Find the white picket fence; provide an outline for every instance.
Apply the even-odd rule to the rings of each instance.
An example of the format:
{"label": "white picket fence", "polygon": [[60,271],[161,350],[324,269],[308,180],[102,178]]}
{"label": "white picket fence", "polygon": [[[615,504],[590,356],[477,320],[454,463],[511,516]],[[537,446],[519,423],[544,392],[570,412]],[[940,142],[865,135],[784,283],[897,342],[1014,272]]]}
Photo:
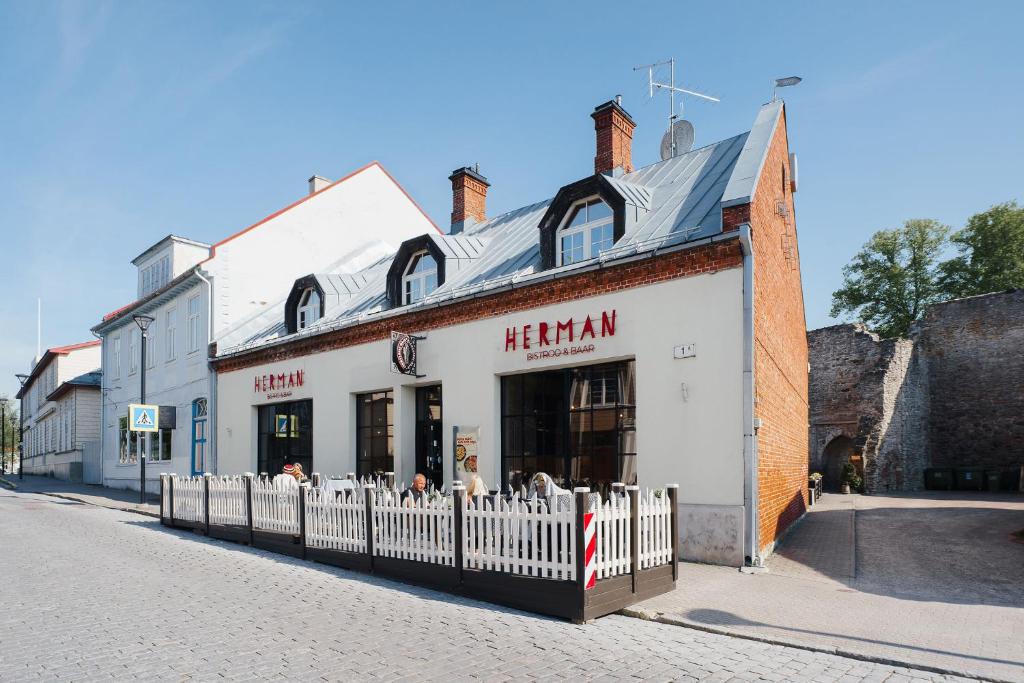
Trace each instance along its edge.
{"label": "white picket fence", "polygon": [[639,545],[640,569],[646,569],[671,562],[672,556],[671,502],[666,492],[649,490],[639,495],[639,526],[640,540]]}
{"label": "white picket fence", "polygon": [[469,500],[463,519],[464,552],[463,557],[464,567],[555,579],[574,580],[576,575],[575,561],[576,539],[573,528],[575,520],[575,504],[572,496],[561,496],[557,503],[555,498],[522,500],[514,496],[509,502],[499,497],[496,502],[490,496],[479,496]]}
{"label": "white picket fence", "polygon": [[[305,542],[309,548],[367,553],[366,495],[371,495],[371,519],[374,556],[455,566],[455,499],[451,494],[425,496],[419,503],[403,500],[396,489],[364,488],[301,487],[290,478],[253,479],[251,484],[253,529],[300,535],[299,495],[305,495]],[[480,496],[468,500],[463,515],[463,567],[569,581],[576,580],[575,495],[544,499],[524,499],[515,494],[509,500],[501,496]],[[643,492],[631,487],[605,498],[591,493],[590,506],[595,522],[597,579],[603,579],[631,572],[631,496],[637,497],[639,570],[672,563],[673,544],[671,499],[664,490]],[[244,477],[209,477],[210,524],[247,526],[248,516]],[[173,514],[175,519],[204,522],[204,477],[173,477]]]}
{"label": "white picket fence", "polygon": [[239,476],[210,476],[209,491],[210,520],[211,524],[238,526],[244,526],[248,524],[248,515],[244,479]]}
{"label": "white picket fence", "polygon": [[424,495],[418,502],[403,499],[394,492],[369,490],[373,492],[374,555],[450,566],[454,566],[453,499],[445,497],[430,498]]}
{"label": "white picket fence", "polygon": [[265,480],[261,478],[254,479],[252,483],[252,522],[255,529],[285,533],[296,535],[300,534],[300,525],[298,516],[299,484],[289,476],[290,484],[286,479]]}
{"label": "white picket fence", "polygon": [[622,493],[612,493],[607,500],[600,501],[595,505],[591,502],[591,511],[594,512],[596,547],[596,564],[597,578],[601,579],[630,573],[631,567],[630,519],[631,515],[629,491]]}
{"label": "white picket fence", "polygon": [[173,483],[173,509],[175,518],[196,522],[201,522],[205,520],[204,499],[204,482],[201,476],[196,477],[180,478],[175,477]]}
{"label": "white picket fence", "polygon": [[365,502],[361,491],[342,492],[324,488],[311,487],[305,490],[306,500],[305,512],[306,516],[306,542],[308,547],[322,549],[366,553]]}

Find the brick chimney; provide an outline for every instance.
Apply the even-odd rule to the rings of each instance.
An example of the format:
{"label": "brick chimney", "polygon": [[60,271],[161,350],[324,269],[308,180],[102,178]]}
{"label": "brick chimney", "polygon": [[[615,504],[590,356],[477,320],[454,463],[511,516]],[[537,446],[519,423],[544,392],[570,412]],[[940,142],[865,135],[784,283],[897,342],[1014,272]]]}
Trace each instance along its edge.
{"label": "brick chimney", "polygon": [[309,178],[309,194],[311,195],[325,188],[330,185],[332,181],[319,175],[314,175]]}
{"label": "brick chimney", "polygon": [[595,173],[617,176],[634,171],[631,156],[631,141],[636,124],[627,112],[621,107],[621,95],[597,107],[591,115],[595,122],[596,140]]}
{"label": "brick chimney", "polygon": [[486,178],[479,173],[479,165],[474,168],[463,167],[454,171],[448,178],[452,182],[453,198],[450,234],[459,234],[465,229],[486,219],[486,197],[489,184]]}

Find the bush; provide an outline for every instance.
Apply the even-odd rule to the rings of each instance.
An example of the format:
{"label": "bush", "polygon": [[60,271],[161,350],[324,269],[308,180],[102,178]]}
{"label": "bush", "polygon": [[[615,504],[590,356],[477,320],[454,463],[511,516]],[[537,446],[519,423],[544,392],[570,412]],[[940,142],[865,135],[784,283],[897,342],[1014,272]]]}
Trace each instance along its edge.
{"label": "bush", "polygon": [[857,471],[856,467],[852,463],[848,463],[843,467],[842,476],[842,483],[847,484],[850,488],[851,491],[860,492],[864,481]]}

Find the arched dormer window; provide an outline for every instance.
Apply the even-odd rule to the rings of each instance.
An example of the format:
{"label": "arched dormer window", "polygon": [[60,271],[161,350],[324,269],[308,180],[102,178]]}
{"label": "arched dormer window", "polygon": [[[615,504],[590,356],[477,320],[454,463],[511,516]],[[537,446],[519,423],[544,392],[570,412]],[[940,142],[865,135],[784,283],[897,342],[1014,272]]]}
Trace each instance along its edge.
{"label": "arched dormer window", "polygon": [[312,287],[308,287],[303,292],[300,298],[297,310],[297,329],[304,329],[310,326],[320,318],[322,308],[320,295],[316,289]]}
{"label": "arched dormer window", "polygon": [[557,232],[557,265],[562,266],[593,258],[612,247],[615,241],[612,209],[598,197],[592,197],[576,203]]}
{"label": "arched dormer window", "polygon": [[402,280],[402,302],[406,305],[417,302],[438,288],[438,270],[436,261],[427,251],[423,250],[414,254],[404,272]]}

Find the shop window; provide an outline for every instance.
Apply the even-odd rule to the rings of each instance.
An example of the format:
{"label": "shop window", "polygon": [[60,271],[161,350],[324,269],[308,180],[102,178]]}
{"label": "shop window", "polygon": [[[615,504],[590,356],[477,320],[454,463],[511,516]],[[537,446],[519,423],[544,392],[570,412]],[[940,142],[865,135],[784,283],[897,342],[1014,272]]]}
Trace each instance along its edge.
{"label": "shop window", "polygon": [[599,198],[591,198],[575,205],[557,234],[558,256],[557,263],[562,266],[593,258],[612,247],[614,243],[613,213],[610,207]]}
{"label": "shop window", "polygon": [[258,420],[258,453],[257,464],[258,472],[273,476],[281,473],[285,464],[300,464],[307,476],[313,471],[312,412],[312,400],[304,400],[259,407]]}
{"label": "shop window", "polygon": [[128,416],[119,417],[119,464],[133,464],[137,462],[138,446],[138,433],[130,432],[128,428]]}
{"label": "shop window", "polygon": [[304,329],[310,326],[320,318],[322,309],[320,296],[317,290],[313,286],[305,289],[299,301],[299,305],[297,311],[297,329]]}
{"label": "shop window", "polygon": [[158,432],[149,434],[149,452],[148,459],[152,462],[171,461],[172,430],[168,429],[162,429]]}
{"label": "shop window", "polygon": [[636,484],[635,411],[635,361],[624,362],[502,377],[502,458],[503,486],[511,484],[515,488],[526,485],[534,474],[544,471],[563,487],[588,486],[596,490],[605,490],[614,482]]}
{"label": "shop window", "polygon": [[357,424],[357,476],[377,475],[394,471],[394,443],[393,439],[394,421],[394,406],[393,395],[391,391],[360,394],[356,396]]}
{"label": "shop window", "polygon": [[424,250],[413,256],[406,269],[403,278],[403,303],[407,305],[417,302],[436,290],[438,283],[438,275],[437,264],[434,258]]}

